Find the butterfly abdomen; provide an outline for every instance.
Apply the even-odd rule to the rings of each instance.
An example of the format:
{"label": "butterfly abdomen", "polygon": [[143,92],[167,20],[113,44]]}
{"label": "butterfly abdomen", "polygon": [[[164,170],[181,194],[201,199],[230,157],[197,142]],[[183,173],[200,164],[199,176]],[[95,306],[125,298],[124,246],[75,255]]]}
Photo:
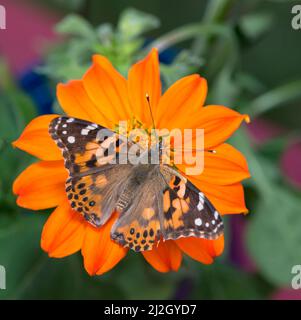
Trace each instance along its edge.
{"label": "butterfly abdomen", "polygon": [[121,212],[126,208],[127,208],[129,204],[131,201],[132,196],[131,192],[128,191],[130,190],[124,190],[124,191],[120,196],[116,205],[116,210],[120,212]]}

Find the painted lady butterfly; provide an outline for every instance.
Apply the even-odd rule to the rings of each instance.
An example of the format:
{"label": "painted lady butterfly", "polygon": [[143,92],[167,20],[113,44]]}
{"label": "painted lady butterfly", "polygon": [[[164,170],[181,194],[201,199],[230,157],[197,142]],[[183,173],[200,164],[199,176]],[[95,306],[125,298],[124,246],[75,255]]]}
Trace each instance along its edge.
{"label": "painted lady butterfly", "polygon": [[134,144],[115,132],[95,124],[83,120],[66,117],[58,117],[53,120],[49,127],[49,133],[62,151],[65,162],[65,166],[69,172],[69,177],[66,183],[66,192],[72,208],[82,214],[88,222],[94,226],[99,227],[106,223],[114,211],[119,212],[119,217],[111,229],[111,238],[124,247],[128,247],[138,252],[152,249],[158,241],[183,237],[197,237],[209,239],[215,239],[223,233],[223,223],[219,214],[204,194],[172,167],[165,164],[142,164],[120,163],[121,155],[127,154],[128,146]]}

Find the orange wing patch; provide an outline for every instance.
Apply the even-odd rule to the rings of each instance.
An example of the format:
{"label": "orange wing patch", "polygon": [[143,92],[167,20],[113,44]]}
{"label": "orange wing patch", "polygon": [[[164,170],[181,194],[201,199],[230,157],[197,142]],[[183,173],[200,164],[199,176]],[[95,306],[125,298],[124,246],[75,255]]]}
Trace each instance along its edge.
{"label": "orange wing patch", "polygon": [[124,225],[116,228],[111,235],[112,239],[116,241],[123,246],[132,249],[137,252],[151,250],[156,243],[159,239],[160,223],[158,219],[154,219],[155,215],[155,211],[151,208],[147,208],[143,211],[142,215],[148,222],[147,226],[142,226],[138,220],[133,220],[130,225]]}
{"label": "orange wing patch", "polygon": [[137,252],[151,250],[160,238],[160,222],[156,213],[155,208],[145,208],[142,212],[140,216],[135,219],[132,219],[128,224],[128,221],[124,221],[116,222],[116,227],[113,227],[111,234],[112,239],[116,241],[123,246],[132,249]]}
{"label": "orange wing patch", "polygon": [[83,215],[87,221],[94,225],[99,225],[101,216],[100,205],[102,200],[102,196],[98,189],[102,189],[107,183],[107,180],[105,176],[100,174],[95,177],[93,176],[84,176],[80,178],[75,179],[69,178],[66,183],[66,191],[71,207]]}
{"label": "orange wing patch", "polygon": [[164,229],[178,229],[182,227],[184,227],[183,219],[183,214],[187,213],[189,211],[189,207],[186,201],[182,199],[178,198],[175,198],[175,197],[172,190],[167,189],[164,193],[163,198],[164,223]]}

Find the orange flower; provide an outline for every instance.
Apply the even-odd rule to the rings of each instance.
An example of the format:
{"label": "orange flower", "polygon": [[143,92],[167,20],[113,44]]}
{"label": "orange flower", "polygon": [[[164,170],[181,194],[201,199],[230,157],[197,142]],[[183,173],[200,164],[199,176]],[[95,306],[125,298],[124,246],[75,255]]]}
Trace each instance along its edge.
{"label": "orange flower", "polygon": [[[112,129],[114,124],[134,117],[149,128],[152,124],[145,94],[148,93],[157,128],[203,128],[205,135],[205,150],[214,148],[217,153],[205,152],[205,169],[201,175],[188,177],[209,199],[221,214],[240,213],[247,212],[241,180],[250,177],[246,161],[241,153],[225,142],[241,124],[249,118],[223,106],[203,106],[207,93],[207,81],[198,75],[193,75],[180,79],[162,95],[157,49],[153,49],[145,59],[132,66],[126,79],[116,71],[105,57],[97,55],[93,57],[93,63],[81,80],[71,81],[67,84],[59,84],[57,88],[58,99],[66,114],[96,123]],[[105,273],[116,265],[126,254],[127,250],[110,239],[110,229],[116,218],[115,213],[106,224],[98,229],[87,223],[81,215],[72,210],[66,197],[65,186],[67,174],[60,151],[48,133],[49,122],[58,115],[44,115],[33,120],[26,128],[18,140],[13,145],[37,157],[40,161],[29,166],[14,182],[13,191],[18,196],[17,201],[18,205],[28,209],[39,210],[56,207],[44,226],[41,239],[41,247],[52,257],[61,258],[81,250],[84,260],[84,266],[90,275]],[[204,264],[212,264],[213,258],[223,253],[224,239],[222,235],[218,240],[209,240],[189,237],[176,240],[161,241],[158,246],[150,251],[143,252],[144,257],[157,271],[164,272],[180,269],[183,253]]]}

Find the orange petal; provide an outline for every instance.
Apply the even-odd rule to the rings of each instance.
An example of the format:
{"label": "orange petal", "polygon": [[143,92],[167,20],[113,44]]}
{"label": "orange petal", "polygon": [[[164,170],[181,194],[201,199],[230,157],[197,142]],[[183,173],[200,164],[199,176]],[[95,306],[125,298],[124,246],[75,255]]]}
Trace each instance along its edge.
{"label": "orange petal", "polygon": [[157,247],[149,251],[142,252],[143,255],[147,262],[152,265],[153,268],[160,272],[177,271],[181,264],[182,258],[182,254],[181,252],[173,240],[169,240],[165,241],[160,241]]}
{"label": "orange petal", "polygon": [[198,75],[190,75],[179,80],[172,85],[164,94],[160,100],[155,117],[157,124],[158,128],[166,128],[170,130],[177,126],[173,126],[177,123],[178,116],[180,121],[184,118],[189,119],[192,114],[199,112],[205,101],[207,94],[207,81],[203,78]]}
{"label": "orange petal", "polygon": [[[110,120],[109,128],[113,128],[120,120],[127,120],[131,117],[127,89],[127,84],[126,79],[117,72],[106,58],[101,56],[93,56],[93,64],[84,76],[83,79],[83,85],[88,95],[99,111],[106,115],[106,118]],[[94,122],[97,122],[97,118],[95,118]]]}
{"label": "orange petal", "polygon": [[245,204],[244,194],[244,190],[242,184],[238,183],[230,185],[219,185],[202,181],[196,179],[192,176],[189,176],[188,179],[198,188],[205,194],[215,207],[219,213],[224,214],[247,213],[248,211]]}
{"label": "orange petal", "polygon": [[192,237],[176,239],[176,243],[181,250],[192,258],[204,264],[210,264],[213,262],[213,258],[220,255],[223,251],[224,245],[224,236],[220,236],[217,240],[210,240]]}
{"label": "orange petal", "polygon": [[[223,144],[213,149],[216,151],[214,153],[210,152],[204,152],[204,169],[202,174],[193,177],[198,180],[216,184],[221,185],[227,185],[236,183],[250,177],[250,175],[245,157],[235,148],[228,144]],[[181,164],[177,166],[181,171],[185,173],[186,167],[190,167]]]}
{"label": "orange petal", "polygon": [[53,140],[50,136],[48,131],[49,123],[55,118],[59,115],[44,115],[36,118],[31,121],[24,130],[20,137],[14,142],[13,141],[13,146],[25,151],[43,160],[61,160],[62,156],[61,152]]}
{"label": "orange petal", "polygon": [[59,84],[57,87],[57,94],[58,100],[61,106],[66,113],[70,116],[92,122],[95,122],[103,126],[111,127],[111,121],[107,119],[104,113],[99,107],[95,105],[89,97],[83,85],[83,82],[79,80],[74,80],[64,84]]}
{"label": "orange petal", "polygon": [[[204,130],[204,141],[205,149],[209,149],[221,144],[231,136],[239,127],[243,121],[250,122],[248,115],[243,115],[233,110],[223,106],[207,106],[202,108],[197,112],[188,117],[185,116],[185,112],[182,116],[177,117],[172,123],[172,128],[182,129],[196,129],[196,128]],[[194,148],[200,149],[200,147],[197,147],[195,138],[197,133],[193,130],[193,144]]]}
{"label": "orange petal", "polygon": [[88,224],[87,227],[86,232],[82,249],[82,254],[84,258],[84,264],[85,268],[90,275],[100,275],[108,271],[114,267],[122,258],[124,258],[128,250],[122,247],[115,242],[110,238],[110,233],[112,226],[116,219],[116,215],[113,215],[107,223],[103,226],[99,228],[96,228]]}
{"label": "orange petal", "polygon": [[63,160],[58,161],[42,161],[32,164],[17,177],[13,185],[13,190],[14,194],[18,195],[17,204],[22,207],[34,210],[40,210],[54,207],[60,204],[65,197],[65,184],[68,174],[64,166]]}
{"label": "orange petal", "polygon": [[71,209],[70,205],[67,199],[65,199],[50,216],[44,226],[41,239],[41,245],[42,249],[48,253],[50,257],[61,258],[72,254],[78,251],[81,247],[83,242],[85,231],[86,223],[82,215],[75,211]]}
{"label": "orange petal", "polygon": [[213,240],[207,240],[205,241],[210,241],[210,242],[212,241],[213,250],[214,252],[216,257],[219,256],[223,253],[224,249],[224,245],[225,243],[224,239],[224,235],[223,235],[218,238],[219,239]]}
{"label": "orange petal", "polygon": [[[140,121],[148,126],[152,126],[152,121],[149,106],[150,103],[153,114],[155,114],[160,99],[161,93],[161,86],[159,64],[158,53],[157,49],[152,49],[151,51],[145,59],[133,65],[129,71],[128,78],[128,89],[131,106],[133,111],[133,115]],[[149,104],[146,97],[148,94],[149,100]]]}
{"label": "orange petal", "polygon": [[211,148],[216,146],[222,143],[230,137],[239,127],[243,121],[249,122],[250,120],[247,115],[243,115],[229,108],[222,106],[207,106],[203,108],[196,119],[190,122],[191,126],[190,128],[199,128],[204,129],[204,139],[205,149]]}

